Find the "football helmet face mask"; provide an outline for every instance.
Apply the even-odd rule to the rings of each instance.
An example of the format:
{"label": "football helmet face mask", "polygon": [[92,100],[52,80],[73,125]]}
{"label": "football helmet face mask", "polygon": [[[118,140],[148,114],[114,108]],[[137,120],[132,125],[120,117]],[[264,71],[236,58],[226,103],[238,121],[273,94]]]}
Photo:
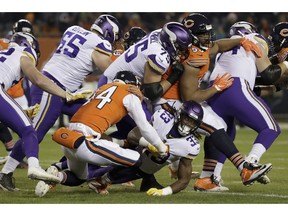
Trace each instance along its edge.
{"label": "football helmet face mask", "polygon": [[192,35],[193,39],[193,45],[194,45],[204,50],[206,50],[213,45],[213,43],[215,39],[215,34],[213,28],[213,27],[207,17],[199,13],[192,13],[186,17],[182,20],[182,24],[188,28]]}
{"label": "football helmet face mask", "polygon": [[193,101],[188,101],[183,103],[181,107],[176,111],[176,118],[175,118],[177,126],[178,132],[183,136],[187,136],[191,134],[196,131],[202,122],[203,116],[203,110],[200,104],[197,103]]}
{"label": "football helmet face mask", "polygon": [[170,22],[166,24],[165,24],[162,29],[160,33],[160,41],[163,47],[168,53],[170,55],[171,59],[178,62],[183,61],[188,57],[189,53],[188,49],[192,46],[192,37],[188,29],[180,23],[174,22]]}
{"label": "football helmet face mask", "polygon": [[102,15],[98,17],[92,25],[90,29],[98,32],[107,40],[113,45],[116,41],[120,40],[122,36],[122,32],[121,27],[119,22],[114,16],[110,15]]}
{"label": "football helmet face mask", "polygon": [[147,34],[142,28],[138,27],[132,27],[129,31],[124,34],[124,43],[123,41],[124,49],[126,50],[131,46],[147,35]]}
{"label": "football helmet face mask", "polygon": [[27,20],[25,19],[22,19],[18,20],[18,21],[14,23],[12,30],[13,34],[17,32],[24,32],[29,33],[33,35],[34,35],[33,31],[33,27],[31,23]]}
{"label": "football helmet face mask", "polygon": [[113,82],[118,82],[116,81],[120,82],[119,81],[126,84],[129,84],[137,86],[139,89],[141,85],[141,84],[138,77],[133,74],[132,72],[128,71],[118,71],[113,80]]}
{"label": "football helmet face mask", "polygon": [[281,22],[277,24],[276,24],[273,29],[271,33],[268,37],[269,49],[272,53],[278,53],[283,48],[287,48],[288,46],[288,22]]}
{"label": "football helmet face mask", "polygon": [[230,36],[238,35],[242,37],[245,35],[253,33],[258,33],[258,32],[255,26],[252,24],[248,22],[242,21],[238,22],[237,22],[233,24],[230,28],[229,33]]}
{"label": "football helmet face mask", "polygon": [[39,60],[40,54],[40,48],[39,44],[37,40],[32,34],[23,32],[15,32],[17,33],[13,34],[10,40],[9,46],[13,46],[13,43],[16,44],[20,45],[18,46],[30,47],[35,50],[36,53]]}

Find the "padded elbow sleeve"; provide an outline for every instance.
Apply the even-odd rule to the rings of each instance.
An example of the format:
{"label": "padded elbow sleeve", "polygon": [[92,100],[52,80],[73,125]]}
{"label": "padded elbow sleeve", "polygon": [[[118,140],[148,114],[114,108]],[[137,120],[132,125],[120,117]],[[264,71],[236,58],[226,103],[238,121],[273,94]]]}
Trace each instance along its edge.
{"label": "padded elbow sleeve", "polygon": [[269,65],[264,71],[260,73],[262,83],[266,85],[270,85],[277,81],[280,78],[281,74],[281,69],[279,65]]}
{"label": "padded elbow sleeve", "polygon": [[152,101],[153,101],[159,98],[163,95],[163,89],[160,83],[156,82],[158,83],[154,83],[144,84],[144,96],[151,100]]}

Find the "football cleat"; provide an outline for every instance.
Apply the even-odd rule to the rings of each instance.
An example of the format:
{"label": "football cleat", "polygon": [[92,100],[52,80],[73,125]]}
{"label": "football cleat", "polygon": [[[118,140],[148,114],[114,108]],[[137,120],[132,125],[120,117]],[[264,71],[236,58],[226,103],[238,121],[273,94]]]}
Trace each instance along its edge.
{"label": "football cleat", "polygon": [[[47,192],[51,189],[56,187],[56,184],[54,183],[49,183],[51,184],[46,183],[43,181],[39,181],[36,186],[35,189],[35,194],[40,197],[41,197],[45,196]],[[58,171],[57,167],[53,166],[51,166],[45,171],[49,174],[56,176],[58,176]]]}
{"label": "football cleat", "polygon": [[43,181],[39,181],[36,186],[35,189],[35,194],[40,197],[42,197],[49,191],[51,187],[54,187],[51,185],[47,184]]}
{"label": "football cleat", "polygon": [[261,176],[258,180],[257,178],[257,182],[261,183],[262,184],[269,184],[271,182],[268,176],[266,175]]}
{"label": "football cleat", "polygon": [[214,176],[214,175],[209,176],[211,177],[199,178],[197,179],[194,185],[194,190],[197,191],[216,192],[227,191],[230,189],[226,187],[221,185],[219,181],[218,182]]}
{"label": "football cleat", "polygon": [[243,168],[240,175],[242,179],[242,183],[247,186],[251,185],[257,180],[264,175],[266,175],[272,168],[272,164],[270,163],[261,165],[259,164],[245,162],[243,166]]}
{"label": "football cleat", "polygon": [[0,165],[5,164],[8,159],[8,156],[3,156],[5,157],[0,157]]}
{"label": "football cleat", "polygon": [[[60,178],[57,176],[56,176],[53,174],[48,173],[48,171],[48,169],[46,173],[46,171],[39,167],[29,167],[28,170],[27,177],[31,179],[41,180],[49,184],[56,184],[60,183]],[[55,166],[55,168],[57,171],[58,172],[57,168]],[[47,168],[49,169],[51,167]]]}
{"label": "football cleat", "polygon": [[1,173],[0,174],[0,188],[5,191],[9,191],[13,192],[21,190],[17,188],[15,186],[15,180],[13,176],[13,173],[11,172],[7,174]]}
{"label": "football cleat", "polygon": [[89,188],[90,189],[99,194],[104,195],[108,195],[109,193],[108,188],[109,184],[104,183],[102,179],[100,178],[96,178],[92,179],[88,181],[87,180],[87,184]]}

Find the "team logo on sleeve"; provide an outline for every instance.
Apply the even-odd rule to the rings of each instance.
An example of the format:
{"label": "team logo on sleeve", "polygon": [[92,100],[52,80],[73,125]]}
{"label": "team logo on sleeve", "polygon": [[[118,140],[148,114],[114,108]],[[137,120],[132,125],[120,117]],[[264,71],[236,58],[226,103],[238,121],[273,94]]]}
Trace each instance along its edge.
{"label": "team logo on sleeve", "polygon": [[148,58],[148,62],[151,67],[155,70],[159,72],[161,74],[165,73],[167,69],[168,68],[170,63],[170,59],[164,57],[164,55],[162,56],[158,56],[154,54],[153,55],[149,55]]}

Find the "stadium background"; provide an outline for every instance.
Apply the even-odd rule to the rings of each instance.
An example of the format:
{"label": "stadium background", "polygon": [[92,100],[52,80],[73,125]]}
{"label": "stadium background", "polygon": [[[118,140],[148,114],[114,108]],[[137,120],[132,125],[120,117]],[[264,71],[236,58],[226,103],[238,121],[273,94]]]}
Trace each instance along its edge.
{"label": "stadium background", "polygon": [[[47,12],[19,12],[15,13],[0,13],[0,37],[9,37],[11,28],[16,21],[23,18],[28,20],[33,24],[34,32],[40,43],[41,55],[38,67],[40,70],[43,65],[49,58],[51,54],[58,45],[61,36],[66,29],[67,28],[72,25],[79,25],[87,29],[89,29],[91,25],[98,16],[104,13],[93,13],[89,12],[71,13],[66,12],[62,13],[58,12],[51,13]],[[263,36],[267,38],[271,31],[273,25],[282,21],[288,21],[288,13],[281,13],[273,12],[269,13],[257,12],[251,12],[247,13],[241,12],[212,12],[210,13],[206,12],[204,13],[212,23],[216,34],[217,40],[228,36],[229,28],[234,22],[243,20],[247,21],[255,25]],[[123,12],[119,12],[110,14],[115,16],[120,22],[125,32],[133,26],[137,26],[141,27],[147,32],[160,28],[167,22],[172,21],[181,21],[183,17],[190,13],[186,12],[179,12],[171,13],[161,12],[157,13],[153,12],[143,12],[139,13]],[[288,111],[288,91],[285,90],[268,97],[264,98],[271,109],[276,119],[280,122],[288,122],[288,115],[286,115]],[[86,80],[89,87],[96,87],[95,82],[97,85],[97,77],[90,76]],[[62,120],[60,120],[61,125]]]}

